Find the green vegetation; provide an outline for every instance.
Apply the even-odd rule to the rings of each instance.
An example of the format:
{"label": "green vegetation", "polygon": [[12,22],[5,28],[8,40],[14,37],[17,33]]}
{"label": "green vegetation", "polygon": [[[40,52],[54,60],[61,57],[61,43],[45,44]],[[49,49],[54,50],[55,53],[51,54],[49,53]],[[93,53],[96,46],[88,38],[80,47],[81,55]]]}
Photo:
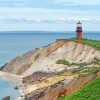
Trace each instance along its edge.
{"label": "green vegetation", "polygon": [[64,59],[61,59],[57,61],[56,64],[59,64],[70,65],[70,61],[69,63],[68,61]]}
{"label": "green vegetation", "polygon": [[94,59],[91,63],[100,65],[100,60],[98,59]]}
{"label": "green vegetation", "polygon": [[73,74],[78,74],[78,77],[76,78],[80,78],[87,75],[87,74],[95,72],[100,70],[100,67],[85,67],[81,69],[76,68],[78,69],[74,69]]}
{"label": "green vegetation", "polygon": [[91,62],[89,63],[85,62],[75,63],[71,63],[69,62],[65,59],[61,59],[57,61],[56,64],[61,64],[71,66],[79,66],[77,67],[81,68],[85,66],[93,64],[100,65],[100,60],[99,59],[95,59]]}
{"label": "green vegetation", "polygon": [[81,43],[92,46],[92,47],[96,47],[95,48],[100,50],[100,41],[98,40],[85,39],[82,39],[82,41],[77,40],[74,38],[70,38],[72,39],[67,39],[73,41],[80,43]]}
{"label": "green vegetation", "polygon": [[90,63],[84,62],[80,63],[71,63],[71,65],[79,66],[79,68],[81,68],[85,66],[90,65]]}
{"label": "green vegetation", "polygon": [[67,96],[59,98],[58,100],[100,100],[100,77],[98,77],[96,78],[88,83],[88,84],[81,88],[80,90],[73,93]]}
{"label": "green vegetation", "polygon": [[74,69],[73,74],[76,74],[85,73],[83,74],[88,73],[94,72],[100,70],[100,67],[85,67],[80,69],[78,68]]}
{"label": "green vegetation", "polygon": [[85,62],[81,63],[71,63],[69,62],[65,59],[61,59],[57,61],[56,64],[61,64],[71,66],[75,65],[80,67],[88,65],[89,64]]}
{"label": "green vegetation", "polygon": [[[58,100],[100,100],[100,77],[99,77],[95,78],[95,79],[91,81],[80,89],[67,96],[58,98]],[[72,66],[78,66],[78,68],[76,68],[73,70],[73,74],[77,74],[79,76],[76,78],[80,78],[90,73],[96,72],[96,71],[100,70],[100,67],[96,67],[95,65],[100,65],[100,60],[95,58],[94,59],[93,61],[88,63],[86,62],[81,62],[81,61],[77,63],[70,63],[64,59],[61,60],[61,59],[57,61],[57,64],[62,64]],[[100,50],[100,41],[98,40],[83,39],[82,41],[79,41],[74,38],[70,39],[69,40],[80,43],[84,43],[83,44],[91,46],[99,50]],[[91,66],[89,67],[88,65],[93,65],[93,67]]]}
{"label": "green vegetation", "polygon": [[[90,73],[95,72],[99,70],[100,70],[100,67],[95,67],[95,65],[100,65],[100,60],[96,59],[95,58],[92,62],[88,63],[87,62],[77,63],[71,63],[64,59],[61,59],[59,60],[55,63],[60,64],[68,65],[69,67],[74,66],[78,66],[78,68],[74,68],[72,74],[76,74],[78,75],[77,79],[78,78],[82,77]],[[92,66],[94,67],[90,66],[92,67],[87,66],[92,64],[96,64],[94,65]]]}

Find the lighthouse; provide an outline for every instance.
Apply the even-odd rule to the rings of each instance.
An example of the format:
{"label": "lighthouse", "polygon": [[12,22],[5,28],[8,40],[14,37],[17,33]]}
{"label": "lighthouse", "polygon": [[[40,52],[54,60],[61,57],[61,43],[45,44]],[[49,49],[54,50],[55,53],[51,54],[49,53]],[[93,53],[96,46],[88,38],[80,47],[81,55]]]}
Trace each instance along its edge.
{"label": "lighthouse", "polygon": [[80,21],[77,23],[76,34],[77,35],[76,39],[81,41],[82,39],[82,23]]}

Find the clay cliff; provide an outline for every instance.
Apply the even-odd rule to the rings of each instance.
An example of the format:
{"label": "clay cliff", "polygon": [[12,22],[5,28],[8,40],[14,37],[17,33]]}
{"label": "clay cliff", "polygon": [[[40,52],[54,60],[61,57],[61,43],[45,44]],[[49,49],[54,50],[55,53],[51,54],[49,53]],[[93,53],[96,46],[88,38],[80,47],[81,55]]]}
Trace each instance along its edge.
{"label": "clay cliff", "polygon": [[[72,41],[71,40],[59,39],[60,40],[56,40],[54,43],[50,44],[49,45],[42,48],[38,48],[34,50],[30,51],[25,54],[21,55],[22,56],[17,57],[10,62],[4,65],[1,69],[2,71],[17,75],[22,77],[24,79],[22,80],[23,86],[23,97],[27,99],[24,100],[54,100],[59,96],[63,95],[68,94],[79,87],[79,88],[91,80],[96,76],[100,76],[100,74],[98,74],[100,69],[100,50],[96,49],[96,48],[85,44]],[[76,83],[77,85],[77,87],[73,87]],[[84,82],[82,81],[85,80]]]}
{"label": "clay cliff", "polygon": [[18,57],[17,57],[7,64],[6,64],[2,70],[3,71],[19,75],[23,75],[27,76],[32,74],[33,73],[38,71],[49,72],[58,72],[63,70],[68,66],[63,65],[59,65],[55,63],[60,59],[65,59],[70,62],[76,63],[81,62],[79,63],[86,62],[90,62],[94,60],[95,59],[100,59],[100,51],[95,49],[96,48],[86,45],[85,45],[81,43],[77,43],[72,41],[64,40],[57,40],[57,41],[49,45],[42,48],[40,48],[30,51],[27,53]]}

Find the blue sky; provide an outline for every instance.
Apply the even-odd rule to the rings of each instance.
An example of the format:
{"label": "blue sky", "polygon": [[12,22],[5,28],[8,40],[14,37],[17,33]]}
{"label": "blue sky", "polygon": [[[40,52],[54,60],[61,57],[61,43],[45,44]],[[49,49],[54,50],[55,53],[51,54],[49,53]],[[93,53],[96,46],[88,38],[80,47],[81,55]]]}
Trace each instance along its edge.
{"label": "blue sky", "polygon": [[76,24],[79,20],[82,21],[84,30],[87,31],[100,31],[100,0],[62,0],[0,0],[0,31],[38,31],[74,31],[76,26]]}

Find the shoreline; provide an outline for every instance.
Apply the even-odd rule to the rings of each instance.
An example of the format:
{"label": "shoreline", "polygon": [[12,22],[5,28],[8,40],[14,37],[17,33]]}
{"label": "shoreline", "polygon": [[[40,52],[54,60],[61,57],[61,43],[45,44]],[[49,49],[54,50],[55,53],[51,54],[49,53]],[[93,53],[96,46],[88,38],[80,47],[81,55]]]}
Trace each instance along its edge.
{"label": "shoreline", "polygon": [[[23,76],[19,76],[17,75],[4,72],[0,71],[0,77],[5,80],[13,82],[15,82],[17,87],[18,87],[18,91],[20,94],[20,96],[18,98],[17,96],[15,100],[24,100],[24,94],[25,96],[24,91],[25,89],[23,88],[25,88],[22,82],[22,80]],[[17,91],[16,88],[15,90]],[[13,86],[12,88],[14,88]]]}

